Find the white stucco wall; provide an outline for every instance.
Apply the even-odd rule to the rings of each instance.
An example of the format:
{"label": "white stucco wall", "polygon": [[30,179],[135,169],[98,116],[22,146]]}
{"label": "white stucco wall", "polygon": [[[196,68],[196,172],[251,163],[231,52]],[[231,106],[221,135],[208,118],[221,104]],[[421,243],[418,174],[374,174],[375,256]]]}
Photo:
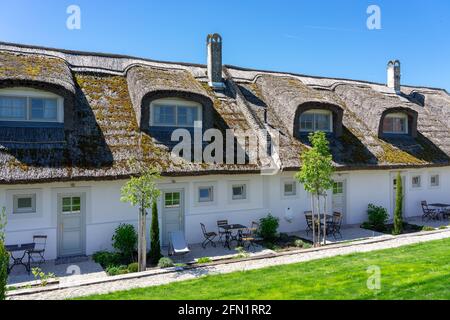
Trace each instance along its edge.
{"label": "white stucco wall", "polygon": [[[304,211],[310,210],[311,198],[300,184],[296,185],[297,195],[288,197],[283,196],[283,181],[292,180],[293,172],[285,172],[275,176],[245,175],[222,175],[198,177],[179,177],[165,180],[159,186],[161,190],[181,189],[185,191],[184,227],[188,243],[199,243],[203,238],[200,227],[202,221],[210,231],[217,231],[216,220],[227,219],[231,223],[239,223],[247,225],[270,213],[280,218],[280,231],[285,232],[301,230],[305,228]],[[44,234],[49,236],[46,257],[53,260],[57,255],[57,194],[62,193],[86,193],[86,254],[105,249],[111,249],[111,238],[116,227],[121,223],[137,223],[137,210],[126,203],[120,202],[120,189],[124,181],[56,183],[30,185],[0,185],[0,207],[6,207],[8,213],[12,212],[12,194],[36,192],[36,214],[15,215],[9,214],[6,238],[7,244],[30,243],[34,234]],[[350,224],[359,224],[367,219],[366,210],[369,203],[386,207],[391,215],[393,211],[393,200],[392,181],[397,171],[356,171],[336,174],[335,179],[346,181],[346,202],[345,223]],[[420,201],[425,200],[429,202],[450,202],[450,168],[435,168],[429,169],[401,171],[405,181],[405,216],[421,216]],[[214,185],[214,202],[207,205],[195,201],[199,185]],[[248,200],[232,202],[230,192],[232,183],[247,183]],[[440,174],[440,186],[436,188],[429,187],[429,178],[431,174]],[[412,188],[411,178],[416,175],[421,175],[422,185],[419,189]],[[292,221],[285,219],[285,208],[292,208]],[[158,205],[160,216],[160,228],[162,225],[162,201]],[[330,191],[328,199],[328,208],[331,213],[332,196]]]}

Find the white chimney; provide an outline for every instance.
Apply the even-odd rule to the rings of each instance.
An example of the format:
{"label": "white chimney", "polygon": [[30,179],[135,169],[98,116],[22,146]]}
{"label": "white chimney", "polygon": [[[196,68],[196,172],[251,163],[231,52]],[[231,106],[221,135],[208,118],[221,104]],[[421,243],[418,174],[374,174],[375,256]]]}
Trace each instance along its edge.
{"label": "white chimney", "polygon": [[223,88],[224,84],[222,80],[222,38],[219,34],[215,33],[216,34],[209,34],[207,37],[207,66],[208,82],[210,87],[217,88]]}
{"label": "white chimney", "polygon": [[398,60],[392,60],[388,62],[387,69],[387,85],[388,87],[394,89],[398,94],[401,90],[401,72],[400,61]]}

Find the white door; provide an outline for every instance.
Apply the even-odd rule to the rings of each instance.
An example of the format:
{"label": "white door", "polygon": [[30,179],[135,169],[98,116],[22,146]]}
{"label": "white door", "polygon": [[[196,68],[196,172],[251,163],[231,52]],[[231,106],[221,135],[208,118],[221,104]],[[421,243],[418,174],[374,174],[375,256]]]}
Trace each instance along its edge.
{"label": "white door", "polygon": [[163,208],[162,219],[163,223],[162,230],[162,245],[166,247],[169,243],[169,237],[171,232],[176,231],[184,231],[184,192],[181,190],[168,190],[163,192],[163,199],[162,197],[163,204]]}
{"label": "white door", "polygon": [[63,257],[83,255],[85,254],[85,211],[84,196],[81,194],[66,194],[58,196],[58,256]]}
{"label": "white door", "polygon": [[343,221],[347,220],[346,219],[346,185],[345,181],[335,181],[333,186],[333,190],[332,203],[333,212],[338,212],[342,214],[343,216]]}

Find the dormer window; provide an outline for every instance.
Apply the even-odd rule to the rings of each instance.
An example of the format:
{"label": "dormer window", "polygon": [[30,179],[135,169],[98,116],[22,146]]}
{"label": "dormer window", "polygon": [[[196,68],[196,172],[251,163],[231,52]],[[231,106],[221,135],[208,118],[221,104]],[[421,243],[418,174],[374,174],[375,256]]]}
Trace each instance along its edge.
{"label": "dormer window", "polygon": [[42,122],[63,122],[63,98],[52,93],[26,88],[14,88],[12,89],[4,89],[0,90],[0,121]]}
{"label": "dormer window", "polygon": [[392,114],[388,114],[384,117],[383,124],[383,133],[388,134],[408,134],[408,118],[407,114],[403,113],[390,113]]}
{"label": "dormer window", "polygon": [[160,99],[152,102],[150,108],[151,111],[150,116],[150,126],[186,127],[194,127],[194,121],[201,121],[202,117],[202,107],[199,103],[181,99],[174,98],[172,99]]}
{"label": "dormer window", "polygon": [[305,112],[301,114],[299,122],[300,126],[300,132],[303,133],[320,131],[327,132],[333,132],[333,119],[332,112],[328,110],[313,109]]}

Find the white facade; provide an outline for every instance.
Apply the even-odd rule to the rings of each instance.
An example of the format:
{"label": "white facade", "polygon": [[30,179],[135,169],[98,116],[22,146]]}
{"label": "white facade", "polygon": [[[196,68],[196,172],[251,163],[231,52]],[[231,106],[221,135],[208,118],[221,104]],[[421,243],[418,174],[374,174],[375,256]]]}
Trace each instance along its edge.
{"label": "white facade", "polygon": [[[304,211],[310,210],[311,198],[299,183],[295,182],[294,192],[284,193],[284,183],[291,184],[294,172],[286,172],[274,176],[248,175],[223,175],[167,178],[159,186],[162,192],[181,192],[183,198],[180,204],[182,219],[171,219],[177,215],[175,206],[166,209],[162,197],[158,204],[161,233],[161,239],[168,230],[181,226],[189,243],[200,243],[203,238],[199,224],[203,222],[208,230],[217,231],[216,221],[226,219],[231,223],[239,223],[247,225],[270,213],[280,218],[280,232],[298,231],[305,229]],[[84,232],[80,233],[82,238],[83,253],[89,255],[99,250],[111,249],[111,238],[116,227],[121,223],[137,224],[137,210],[126,203],[120,202],[120,189],[125,180],[118,181],[58,183],[23,185],[0,185],[0,207],[6,207],[8,215],[8,222],[6,230],[6,244],[20,244],[32,242],[33,235],[48,235],[46,258],[53,259],[59,256],[58,249],[61,236],[58,232],[61,228],[61,221],[58,217],[61,196],[80,195],[84,202],[82,209]],[[369,203],[385,207],[392,216],[394,199],[393,181],[398,171],[375,170],[335,173],[335,180],[341,182],[340,188],[343,194],[333,200],[333,191],[329,192],[328,202],[329,213],[333,210],[333,201],[345,215],[345,224],[359,224],[367,219],[366,209]],[[450,202],[450,169],[446,168],[414,169],[401,171],[404,178],[405,189],[405,217],[422,215],[420,203],[423,199],[429,202]],[[36,194],[35,213],[12,213],[14,209],[14,196],[22,194]],[[213,191],[212,202],[199,202],[199,187],[211,187]],[[245,199],[233,200],[232,187],[245,185]],[[439,180],[439,186],[431,185],[431,176]],[[413,177],[420,176],[420,186],[413,184]],[[288,186],[288,191],[292,191],[292,186]]]}

